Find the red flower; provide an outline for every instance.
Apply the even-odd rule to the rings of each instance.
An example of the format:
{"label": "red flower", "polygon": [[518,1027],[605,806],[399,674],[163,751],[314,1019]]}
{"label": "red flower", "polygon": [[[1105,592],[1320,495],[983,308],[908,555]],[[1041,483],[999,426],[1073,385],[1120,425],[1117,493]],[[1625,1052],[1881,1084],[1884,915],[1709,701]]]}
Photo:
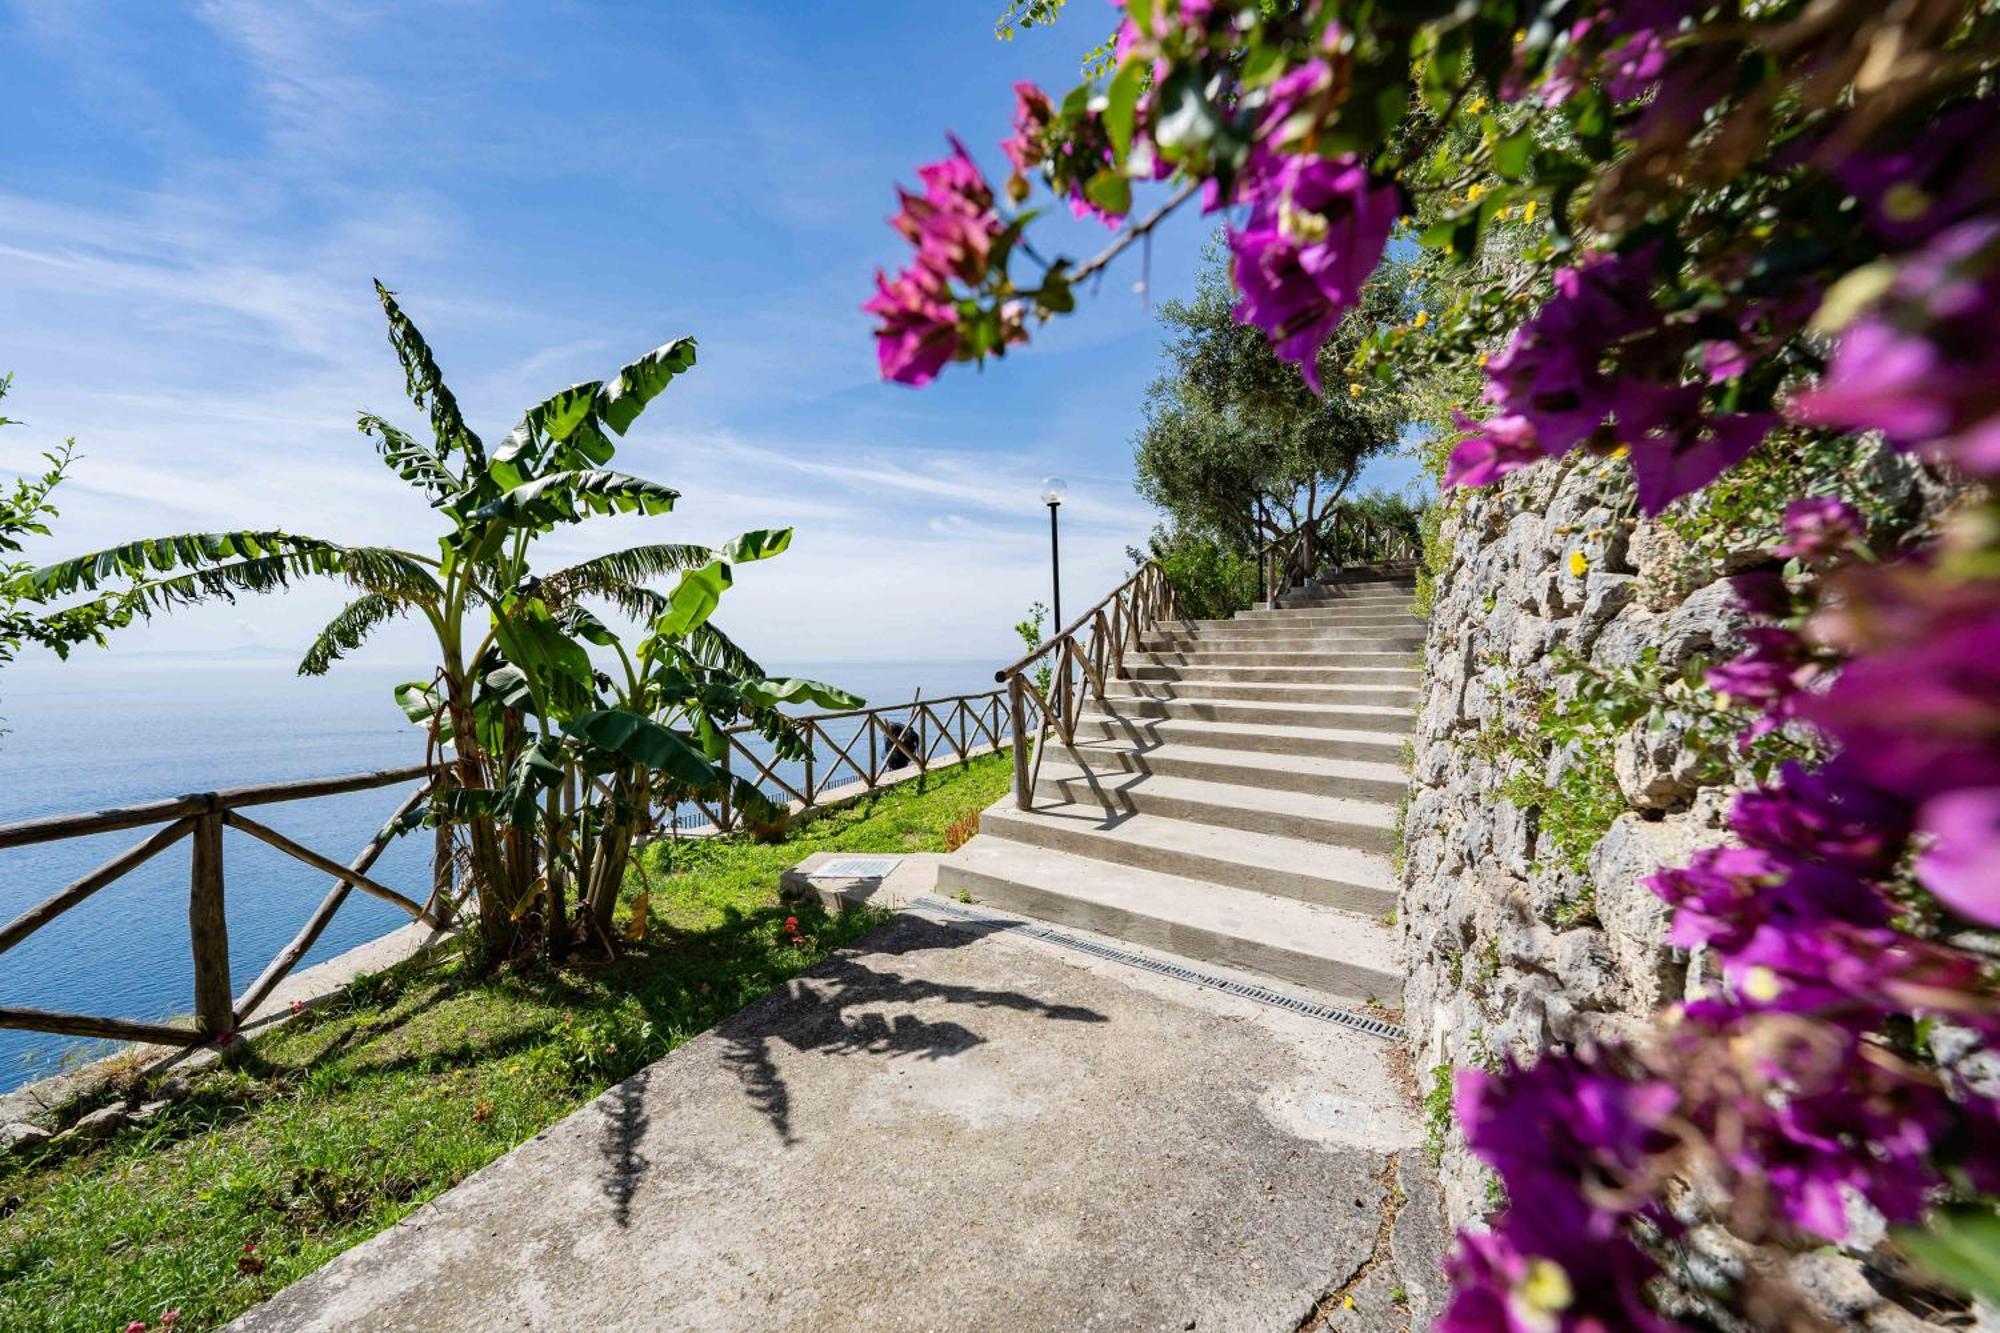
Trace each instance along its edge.
{"label": "red flower", "polygon": [[788,916],[784,923],[784,929],[787,934],[795,936],[799,933],[799,923],[796,916]]}

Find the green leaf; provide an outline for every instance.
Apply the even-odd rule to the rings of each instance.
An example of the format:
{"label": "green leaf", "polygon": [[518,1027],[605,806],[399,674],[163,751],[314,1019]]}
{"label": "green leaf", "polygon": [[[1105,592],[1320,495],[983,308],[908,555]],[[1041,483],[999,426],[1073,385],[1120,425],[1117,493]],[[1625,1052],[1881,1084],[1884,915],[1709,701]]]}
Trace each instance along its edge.
{"label": "green leaf", "polygon": [[394,687],[393,695],[398,706],[412,723],[427,729],[436,721],[440,740],[447,743],[452,739],[453,729],[443,696],[432,681],[412,681]]}
{"label": "green leaf", "polygon": [[587,515],[632,512],[652,515],[670,512],[680,493],[661,484],[617,472],[588,470],[551,473],[516,486],[470,514],[465,528],[445,540],[457,550],[473,544],[491,525],[506,528],[530,527],[543,532],[559,524],[578,522]]}
{"label": "green leaf", "polygon": [[525,420],[551,440],[566,441],[574,430],[592,415],[596,395],[602,386],[601,381],[591,381],[569,386],[528,411]]}
{"label": "green leaf", "polygon": [[2000,1304],[2000,1215],[1985,1207],[1963,1206],[1939,1209],[1931,1215],[1925,1228],[1898,1228],[1891,1234],[1924,1267],[1958,1289],[1989,1303]]}
{"label": "green leaf", "polygon": [[1498,175],[1509,181],[1519,181],[1526,175],[1535,146],[1534,138],[1530,129],[1523,127],[1512,134],[1495,142],[1491,150],[1493,168]]}
{"label": "green leaf", "polygon": [[1102,118],[1114,151],[1116,163],[1122,168],[1129,154],[1134,132],[1136,109],[1148,79],[1148,71],[1143,61],[1133,56],[1123,62],[1111,81]]}
{"label": "green leaf", "polygon": [[595,711],[575,719],[564,726],[567,735],[599,750],[615,754],[692,787],[707,787],[719,780],[719,772],[700,751],[680,733],[644,715],[624,708]]}
{"label": "green leaf", "polygon": [[537,803],[542,793],[555,787],[562,781],[564,773],[559,742],[549,737],[538,737],[524,748],[511,767],[501,800],[508,819],[515,827],[529,827],[537,817]]}
{"label": "green leaf", "polygon": [[722,561],[714,561],[704,566],[684,573],[669,598],[669,609],[653,623],[653,632],[663,638],[678,639],[704,624],[716,609],[722,594],[733,582],[729,565]]}
{"label": "green leaf", "polygon": [[861,697],[822,682],[799,678],[745,680],[740,687],[743,697],[756,706],[768,708],[787,703],[809,703],[832,709],[855,709],[865,706],[865,701]]}
{"label": "green leaf", "polygon": [[322,675],[346,653],[360,647],[371,631],[388,620],[406,613],[406,605],[379,593],[365,593],[348,604],[324,627],[309,648],[298,669],[300,675]]}
{"label": "green leaf", "polygon": [[438,458],[447,460],[454,449],[464,450],[476,469],[485,466],[484,448],[479,438],[465,423],[457,401],[446,383],[425,339],[396,303],[393,293],[378,280],[373,283],[389,324],[389,339],[406,376],[406,390],[413,404],[429,414]]}
{"label": "green leaf", "polygon": [[697,343],[693,336],[684,336],[657,348],[624,367],[597,395],[596,414],[611,431],[622,436],[650,402],[661,393],[676,376],[692,368],[696,361]]}
{"label": "green leaf", "polygon": [[1131,181],[1115,170],[1107,168],[1096,173],[1085,186],[1086,196],[1106,212],[1121,217],[1131,211]]}
{"label": "green leaf", "polygon": [[377,453],[402,479],[418,486],[425,492],[434,507],[441,506],[464,491],[464,484],[453,474],[439,457],[406,433],[378,416],[362,412],[356,424],[362,433],[376,439]]}
{"label": "green leaf", "polygon": [[715,553],[723,562],[744,563],[769,558],[782,553],[789,547],[794,529],[788,528],[755,530],[743,533]]}

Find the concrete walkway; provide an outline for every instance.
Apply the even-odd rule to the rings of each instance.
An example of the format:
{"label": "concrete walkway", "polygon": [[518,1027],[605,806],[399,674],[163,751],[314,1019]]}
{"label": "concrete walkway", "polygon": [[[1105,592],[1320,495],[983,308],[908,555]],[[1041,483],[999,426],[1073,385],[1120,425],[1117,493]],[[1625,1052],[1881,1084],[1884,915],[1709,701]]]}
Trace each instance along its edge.
{"label": "concrete walkway", "polygon": [[1102,959],[1013,927],[1020,919],[919,904],[836,958],[685,1046],[235,1323],[238,1330],[535,1329],[1154,1329],[1183,1330],[1402,1329],[1429,1304],[1441,1231],[1419,1172],[1418,1129],[1394,1074],[1395,1044],[1313,1016]]}

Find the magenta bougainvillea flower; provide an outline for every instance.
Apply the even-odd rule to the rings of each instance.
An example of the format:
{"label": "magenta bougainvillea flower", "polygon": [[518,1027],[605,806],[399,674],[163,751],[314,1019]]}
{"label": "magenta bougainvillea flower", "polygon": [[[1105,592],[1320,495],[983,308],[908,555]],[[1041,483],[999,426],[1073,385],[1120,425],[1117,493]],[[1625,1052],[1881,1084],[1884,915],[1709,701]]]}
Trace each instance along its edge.
{"label": "magenta bougainvillea flower", "polygon": [[1898,449],[1919,450],[1981,476],[2000,477],[2000,342],[1992,332],[2000,316],[2000,221],[1982,220],[1947,229],[1902,264],[1891,290],[1880,306],[1856,321],[1841,338],[1822,383],[1793,397],[1787,409],[1796,420],[1851,431],[1881,430]]}
{"label": "magenta bougainvillea flower", "polygon": [[1521,416],[1502,414],[1477,423],[1455,409],[1453,416],[1455,426],[1466,435],[1454,449],[1447,462],[1444,480],[1447,486],[1483,486],[1493,483],[1508,473],[1538,461],[1544,456],[1531,423]]}
{"label": "magenta bougainvillea flower", "polygon": [[1916,874],[1925,887],[1960,915],[1989,926],[2000,925],[2000,786],[1957,789],[1934,797],[1924,804],[1919,825],[1929,844],[1916,863]]}
{"label": "magenta bougainvillea flower", "polygon": [[1363,285],[1379,263],[1400,208],[1396,189],[1374,179],[1363,162],[1353,157],[1330,161],[1314,157],[1289,157],[1271,179],[1262,182],[1245,226],[1228,230],[1235,280],[1243,297],[1234,311],[1238,321],[1263,329],[1279,357],[1298,365],[1308,385],[1321,393],[1316,355],[1348,309],[1359,302]]}
{"label": "magenta bougainvillea flower", "polygon": [[990,185],[961,142],[953,137],[951,156],[919,168],[922,194],[899,190],[900,209],[890,222],[915,248],[915,261],[892,280],[878,270],[876,293],[862,308],[877,317],[876,335],[879,367],[884,378],[917,387],[929,382],[959,352],[961,315],[952,284],[954,279],[974,289],[986,278],[994,242],[1003,229]]}
{"label": "magenta bougainvillea flower", "polygon": [[953,357],[958,347],[958,311],[947,282],[937,274],[918,265],[891,279],[877,272],[877,294],[862,307],[878,319],[876,332],[879,370],[884,378],[912,386],[928,384]]}
{"label": "magenta bougainvillea flower", "polygon": [[1785,541],[1773,550],[1775,555],[1798,558],[1810,564],[1830,564],[1851,551],[1865,535],[1865,523],[1853,505],[1834,497],[1812,497],[1789,502],[1784,519]]}
{"label": "magenta bougainvillea flower", "polygon": [[2000,104],[1990,99],[1960,104],[1927,123],[1906,142],[1891,150],[1842,153],[1832,163],[1833,175],[1860,205],[1872,231],[1888,246],[1902,250],[1925,244],[1945,228],[1992,209],[2000,199],[2000,142],[1993,130],[2000,122]]}

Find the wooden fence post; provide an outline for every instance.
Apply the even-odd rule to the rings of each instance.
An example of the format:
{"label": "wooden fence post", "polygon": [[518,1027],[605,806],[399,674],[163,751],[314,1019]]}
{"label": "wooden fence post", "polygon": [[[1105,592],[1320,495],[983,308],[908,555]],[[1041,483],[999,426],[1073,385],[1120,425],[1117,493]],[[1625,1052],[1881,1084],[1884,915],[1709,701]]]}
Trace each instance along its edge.
{"label": "wooden fence post", "polygon": [[1031,798],[1026,727],[1025,688],[1022,675],[1018,673],[1008,679],[1009,705],[1013,736],[1012,749],[1014,780],[1014,791],[1017,807],[1025,810],[1031,808]]}
{"label": "wooden fence post", "polygon": [[192,867],[188,908],[194,979],[194,1004],[198,1031],[211,1039],[230,1032],[233,1026],[233,1002],[225,909],[222,813],[214,811],[198,816],[192,835]]}
{"label": "wooden fence post", "polygon": [[453,900],[455,860],[455,848],[450,824],[440,820],[434,836],[433,887],[431,898],[425,907],[440,923],[449,923],[455,906]]}

